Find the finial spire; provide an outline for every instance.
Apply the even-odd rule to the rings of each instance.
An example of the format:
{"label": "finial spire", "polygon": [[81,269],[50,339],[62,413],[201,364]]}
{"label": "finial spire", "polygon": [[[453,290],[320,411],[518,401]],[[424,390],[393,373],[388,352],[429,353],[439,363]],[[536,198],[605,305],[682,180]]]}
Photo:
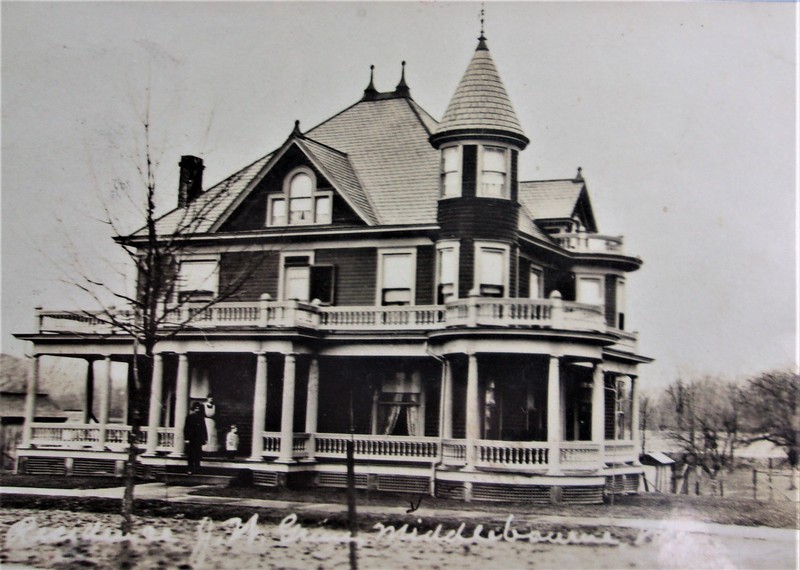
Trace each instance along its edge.
{"label": "finial spire", "polygon": [[574,179],[575,182],[579,182],[584,181],[584,179],[582,175],[582,168],[579,166],[577,169],[577,173]]}
{"label": "finial spire", "polygon": [[484,32],[485,14],[484,5],[482,1],[481,5],[480,18],[480,30],[479,43],[475,51],[479,51],[483,50],[488,51],[488,46],[486,42],[486,38]]}
{"label": "finial spire", "polygon": [[304,137],[304,136],[300,129],[300,122],[299,120],[295,120],[294,129],[293,127],[292,135],[302,138]]}
{"label": "finial spire", "polygon": [[405,71],[406,61],[402,61],[401,66],[401,77],[399,82],[395,90],[395,94],[401,96],[406,97],[410,96],[410,90],[406,82],[405,77]]}
{"label": "finial spire", "polygon": [[367,87],[364,91],[364,95],[362,100],[373,100],[378,93],[378,92],[374,85],[374,65],[370,65],[370,79],[369,83]]}

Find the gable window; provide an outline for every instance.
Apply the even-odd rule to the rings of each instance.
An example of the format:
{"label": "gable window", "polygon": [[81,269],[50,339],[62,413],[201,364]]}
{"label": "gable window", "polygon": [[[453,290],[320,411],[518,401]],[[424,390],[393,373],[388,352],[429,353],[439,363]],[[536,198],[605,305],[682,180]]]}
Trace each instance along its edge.
{"label": "gable window", "polygon": [[577,282],[577,302],[593,305],[604,305],[603,288],[603,283],[601,277],[594,277],[580,276]]}
{"label": "gable window", "polygon": [[456,146],[442,148],[442,184],[441,193],[443,198],[452,197],[457,197],[461,195],[461,148]]}
{"label": "gable window", "polygon": [[218,280],[218,262],[214,259],[193,259],[180,262],[178,289],[180,302],[192,299],[203,300],[212,298],[217,294]]}
{"label": "gable window", "polygon": [[437,304],[443,304],[458,297],[458,271],[459,249],[457,241],[451,243],[441,244],[437,246]]}
{"label": "gable window", "polygon": [[478,194],[483,197],[508,198],[508,185],[507,181],[508,163],[508,153],[507,149],[501,147],[483,146],[481,154],[481,175]]}
{"label": "gable window", "polygon": [[500,244],[476,243],[475,286],[478,290],[480,295],[486,297],[504,297],[507,293],[508,284],[507,269],[508,247]]}
{"label": "gable window", "polygon": [[532,266],[530,270],[529,289],[529,298],[534,299],[538,299],[542,298],[542,288],[543,282],[542,271]]}
{"label": "gable window", "polygon": [[413,304],[416,273],[415,269],[416,263],[415,250],[385,250],[380,252],[379,279],[379,304],[385,306],[393,305],[398,306]]}
{"label": "gable window", "polygon": [[292,172],[285,178],[283,193],[270,196],[268,202],[267,226],[318,224],[332,223],[332,191],[319,191],[316,187],[316,178],[310,170],[303,168]]}

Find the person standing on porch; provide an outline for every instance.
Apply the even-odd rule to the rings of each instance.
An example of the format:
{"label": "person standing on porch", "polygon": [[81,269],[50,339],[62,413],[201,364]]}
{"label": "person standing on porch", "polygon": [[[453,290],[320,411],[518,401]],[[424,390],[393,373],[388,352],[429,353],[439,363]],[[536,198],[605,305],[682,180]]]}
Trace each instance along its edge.
{"label": "person standing on porch", "polygon": [[205,420],[205,426],[207,434],[207,443],[203,447],[203,451],[208,452],[217,452],[219,448],[218,441],[215,416],[216,414],[216,406],[213,397],[209,394],[206,401],[203,405]]}
{"label": "person standing on porch", "polygon": [[191,474],[195,471],[199,471],[203,448],[207,441],[206,421],[203,412],[203,408],[199,402],[195,402],[192,406],[191,412],[186,418],[184,430],[184,435],[187,442],[187,473]]}

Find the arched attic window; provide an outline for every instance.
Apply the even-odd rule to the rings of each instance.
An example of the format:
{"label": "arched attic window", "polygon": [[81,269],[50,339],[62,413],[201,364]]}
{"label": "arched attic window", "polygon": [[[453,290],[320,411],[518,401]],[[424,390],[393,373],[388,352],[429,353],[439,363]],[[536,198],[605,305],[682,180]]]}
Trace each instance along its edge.
{"label": "arched attic window", "polygon": [[320,224],[331,223],[332,205],[332,192],[328,190],[318,191],[316,177],[310,169],[300,168],[289,173],[284,180],[283,193],[270,196],[268,205],[267,226]]}

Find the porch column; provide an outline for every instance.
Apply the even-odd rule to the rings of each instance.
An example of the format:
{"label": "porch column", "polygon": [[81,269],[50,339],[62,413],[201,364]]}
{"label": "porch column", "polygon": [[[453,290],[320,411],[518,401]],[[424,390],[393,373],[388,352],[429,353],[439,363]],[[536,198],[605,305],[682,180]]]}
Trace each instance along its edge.
{"label": "porch column", "polygon": [[638,458],[640,450],[641,450],[639,417],[640,413],[638,392],[639,382],[637,378],[629,375],[631,386],[631,436],[634,446],[634,463],[639,464]]}
{"label": "porch column", "polygon": [[293,438],[294,434],[293,429],[294,404],[295,390],[296,354],[290,353],[285,355],[283,381],[282,407],[281,418],[281,433],[279,457],[276,462],[283,463],[291,463],[294,461],[293,456]]}
{"label": "porch column", "polygon": [[148,422],[148,428],[146,444],[146,453],[151,455],[155,454],[158,442],[158,430],[161,418],[161,412],[163,381],[163,358],[161,352],[153,355],[152,379],[151,383],[150,392]]}
{"label": "porch column", "polygon": [[453,437],[452,433],[453,389],[452,366],[450,362],[445,358],[442,364],[442,411],[442,425],[441,438],[450,439]]}
{"label": "porch column", "polygon": [[476,463],[477,453],[476,445],[480,437],[480,420],[478,394],[478,369],[477,356],[474,354],[468,354],[467,388],[466,403],[466,469],[474,469]]}
{"label": "porch column", "polygon": [[104,448],[107,440],[107,434],[111,396],[111,357],[108,355],[104,357],[100,378],[101,394],[99,416],[98,420],[99,426],[99,439],[98,444],[101,449]]}
{"label": "porch column", "polygon": [[254,461],[261,461],[263,450],[263,434],[266,417],[267,393],[267,362],[266,353],[262,352],[256,353],[257,359],[256,369],[255,386],[253,401],[253,418],[252,431],[251,454],[249,460]]}
{"label": "porch column", "polygon": [[551,356],[549,364],[548,379],[547,414],[547,435],[549,447],[548,463],[550,471],[554,473],[560,471],[560,446],[562,438],[561,431],[562,420],[561,405],[560,366],[560,360],[558,356]]}
{"label": "porch column", "polygon": [[605,392],[604,373],[602,364],[598,362],[594,365],[592,391],[592,427],[591,434],[592,442],[599,445],[599,462],[602,467],[604,463],[605,420]]}
{"label": "porch column", "polygon": [[315,437],[317,430],[319,387],[319,363],[317,357],[313,357],[310,362],[308,374],[305,431],[309,434],[308,447],[308,459],[313,460],[315,456]]}
{"label": "porch column", "polygon": [[87,373],[85,386],[84,399],[83,421],[84,425],[90,423],[92,418],[93,412],[94,390],[94,370],[93,366],[94,360],[88,357],[87,362]]}
{"label": "porch column", "polygon": [[175,418],[175,437],[172,455],[177,456],[183,456],[185,452],[185,420],[188,414],[189,390],[189,372],[188,355],[185,353],[179,353],[178,358],[176,385]]}
{"label": "porch column", "polygon": [[35,419],[36,405],[36,398],[38,390],[40,371],[40,355],[36,354],[33,357],[33,368],[32,372],[28,377],[25,404],[25,413],[23,429],[22,448],[30,448],[31,446],[33,431],[33,423]]}

